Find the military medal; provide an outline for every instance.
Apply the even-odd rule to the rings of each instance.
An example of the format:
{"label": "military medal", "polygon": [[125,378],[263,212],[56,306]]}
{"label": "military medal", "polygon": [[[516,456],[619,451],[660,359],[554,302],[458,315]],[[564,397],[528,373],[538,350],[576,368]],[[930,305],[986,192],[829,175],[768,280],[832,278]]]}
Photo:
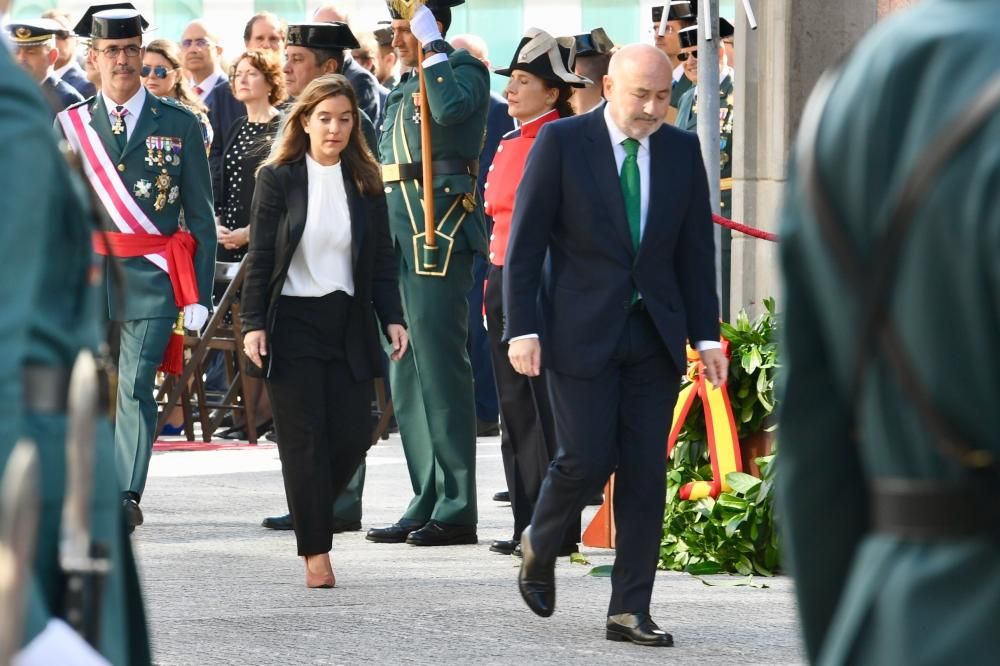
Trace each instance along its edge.
{"label": "military medal", "polygon": [[120,135],[124,133],[126,129],[124,118],[128,111],[120,106],[110,112],[115,118],[111,128],[114,135]]}
{"label": "military medal", "polygon": [[141,179],[134,184],[133,189],[134,197],[142,199],[146,199],[150,198],[152,190],[152,183],[145,179]]}
{"label": "military medal", "polygon": [[169,204],[174,204],[179,197],[179,187],[175,185],[170,188],[167,200]]}
{"label": "military medal", "polygon": [[421,124],[421,105],[422,101],[420,92],[416,92],[412,94],[412,98],[414,106],[414,112],[412,117],[412,121],[416,124]]}
{"label": "military medal", "polygon": [[162,211],[167,204],[168,192],[171,186],[171,179],[164,168],[164,172],[157,176],[155,183],[157,188],[157,195],[154,202],[154,209],[157,211]]}

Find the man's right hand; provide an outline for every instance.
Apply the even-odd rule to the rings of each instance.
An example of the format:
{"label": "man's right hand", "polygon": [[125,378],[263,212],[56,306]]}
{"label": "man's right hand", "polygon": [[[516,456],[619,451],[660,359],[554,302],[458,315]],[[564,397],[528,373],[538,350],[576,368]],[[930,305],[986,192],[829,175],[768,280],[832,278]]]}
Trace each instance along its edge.
{"label": "man's right hand", "polygon": [[267,355],[267,335],[266,330],[253,330],[244,336],[244,351],[249,359],[259,368],[263,368],[263,357]]}
{"label": "man's right hand", "polygon": [[541,368],[541,351],[539,338],[523,338],[509,343],[508,356],[512,366],[518,373],[530,377],[539,376]]}

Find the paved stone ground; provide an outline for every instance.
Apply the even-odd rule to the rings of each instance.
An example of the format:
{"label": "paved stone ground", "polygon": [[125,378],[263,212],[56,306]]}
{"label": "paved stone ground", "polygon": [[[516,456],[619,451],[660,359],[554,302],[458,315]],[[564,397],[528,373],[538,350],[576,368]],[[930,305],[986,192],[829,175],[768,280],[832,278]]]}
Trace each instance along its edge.
{"label": "paved stone ground", "polygon": [[[610,587],[609,579],[587,576],[589,568],[562,558],[557,567],[558,605],[554,617],[539,619],[524,606],[516,589],[516,561],[487,551],[491,539],[510,538],[510,507],[491,502],[492,493],[505,487],[497,437],[479,440],[478,467],[480,513],[479,546],[428,548],[368,543],[362,532],[336,535],[332,555],[338,583],[334,590],[307,590],[292,534],[267,531],[258,525],[263,516],[284,512],[285,506],[277,452],[273,447],[155,454],[144,499],[146,522],[135,538],[157,665],[427,664],[597,664],[666,663],[689,664],[801,664],[790,579],[767,579],[768,589],[707,586],[689,575],[659,572],[651,611],[661,625],[673,633],[678,647],[666,650],[605,641],[602,630]],[[395,521],[411,494],[399,438],[375,446],[369,455],[364,526],[381,526]],[[583,548],[593,566],[612,563],[611,551]]]}

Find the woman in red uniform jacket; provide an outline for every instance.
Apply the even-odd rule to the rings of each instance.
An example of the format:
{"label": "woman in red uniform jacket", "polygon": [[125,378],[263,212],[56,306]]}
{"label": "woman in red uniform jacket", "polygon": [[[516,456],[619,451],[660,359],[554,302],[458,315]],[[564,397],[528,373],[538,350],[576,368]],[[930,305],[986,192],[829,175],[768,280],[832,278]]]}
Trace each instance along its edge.
{"label": "woman in red uniform jacket", "polygon": [[[495,220],[490,243],[490,267],[484,299],[490,345],[499,400],[502,431],[501,449],[514,518],[513,539],[494,541],[490,550],[505,554],[513,553],[519,544],[522,530],[530,523],[536,499],[550,461],[555,452],[555,438],[544,375],[530,378],[515,372],[508,358],[507,343],[503,342],[502,273],[517,189],[529,151],[540,128],[545,124],[573,114],[569,101],[574,87],[583,87],[591,81],[573,74],[575,47],[573,37],[556,39],[544,31],[532,28],[523,37],[509,67],[495,72],[511,79],[505,90],[509,113],[520,126],[505,136],[498,148],[485,185],[485,212]],[[578,519],[567,531],[561,555],[576,552],[580,526]]]}

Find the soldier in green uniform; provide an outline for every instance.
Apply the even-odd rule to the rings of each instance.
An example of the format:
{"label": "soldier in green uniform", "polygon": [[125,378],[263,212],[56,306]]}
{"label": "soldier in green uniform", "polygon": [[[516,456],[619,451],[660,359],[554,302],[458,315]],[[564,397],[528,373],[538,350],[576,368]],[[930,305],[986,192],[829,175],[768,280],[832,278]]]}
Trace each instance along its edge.
{"label": "soldier in green uniform", "polygon": [[[719,47],[720,75],[720,210],[723,217],[732,217],[732,165],[734,106],[734,72],[727,64],[724,47]],[[682,61],[687,76],[697,85],[698,25],[693,25],[681,30],[679,35],[681,50],[677,57]],[[720,245],[721,263],[721,289],[722,293],[721,308],[723,319],[729,319],[729,299],[731,276],[731,255],[732,241],[730,232],[724,228]],[[688,131],[697,132],[697,87],[692,87],[681,97],[675,126]]]}
{"label": "soldier in green uniform", "polygon": [[[199,121],[192,113],[170,100],[149,95],[140,83],[142,33],[148,23],[134,10],[124,9],[101,10],[100,6],[90,8],[75,29],[76,34],[92,39],[89,57],[101,74],[101,93],[60,113],[56,120],[80,157],[93,189],[111,221],[106,237],[110,246],[98,251],[117,255],[124,275],[121,289],[108,289],[110,318],[121,323],[117,408],[115,430],[117,471],[123,488],[123,504],[130,527],[142,524],[143,518],[139,503],[146,481],[157,417],[153,383],[176,324],[198,331],[206,321],[211,303],[216,241],[211,184]],[[186,229],[179,228],[182,215]]]}
{"label": "soldier in green uniform", "polygon": [[[415,72],[404,76],[387,98],[379,146],[390,216],[390,227],[399,257],[401,294],[411,337],[411,353],[389,369],[393,400],[415,496],[399,522],[387,528],[369,530],[367,539],[379,542],[402,542],[430,546],[476,543],[477,514],[475,484],[476,421],[471,367],[466,347],[468,312],[466,295],[471,287],[473,254],[487,252],[483,211],[476,195],[478,160],[484,140],[489,104],[489,75],[485,65],[464,50],[454,50],[442,37],[451,23],[451,8],[465,0],[434,0],[420,6],[409,21],[393,10],[394,44],[404,65],[415,68],[422,48],[429,115],[420,112],[420,88]],[[436,249],[427,248],[424,233],[422,161],[433,160]],[[431,126],[432,154],[427,156],[420,137],[424,124]]]}
{"label": "soldier in green uniform", "polygon": [[[21,665],[82,663],[82,659],[99,659],[92,648],[66,626],[66,579],[59,562],[62,509],[67,476],[65,403],[69,370],[81,348],[96,350],[103,327],[101,273],[91,248],[92,217],[83,182],[72,177],[58,150],[41,93],[0,46],[0,167],[4,174],[6,216],[0,235],[0,335],[6,345],[0,360],[0,472],[19,436],[34,440],[40,460],[41,511],[23,649],[15,662]],[[108,419],[100,419],[92,475],[93,489],[90,538],[107,549],[110,570],[104,579],[96,652],[115,665],[150,663],[143,607],[130,544],[125,534],[114,466],[113,440]]]}
{"label": "soldier in green uniform", "polygon": [[[997,502],[1000,413],[1000,377],[992,353],[1000,334],[997,256],[1000,154],[1000,82],[998,78],[1000,6],[995,0],[928,0],[879,24],[859,43],[836,79],[825,79],[803,117],[798,156],[791,172],[781,230],[785,301],[778,492],[788,566],[794,576],[808,658],[816,664],[992,664],[1000,651],[1000,506]],[[967,135],[960,128],[975,104],[983,104],[979,118]],[[883,290],[875,277],[887,265],[894,268]],[[947,97],[912,93],[949,89]],[[936,150],[958,137],[951,150]],[[905,199],[904,215],[893,214]]]}

